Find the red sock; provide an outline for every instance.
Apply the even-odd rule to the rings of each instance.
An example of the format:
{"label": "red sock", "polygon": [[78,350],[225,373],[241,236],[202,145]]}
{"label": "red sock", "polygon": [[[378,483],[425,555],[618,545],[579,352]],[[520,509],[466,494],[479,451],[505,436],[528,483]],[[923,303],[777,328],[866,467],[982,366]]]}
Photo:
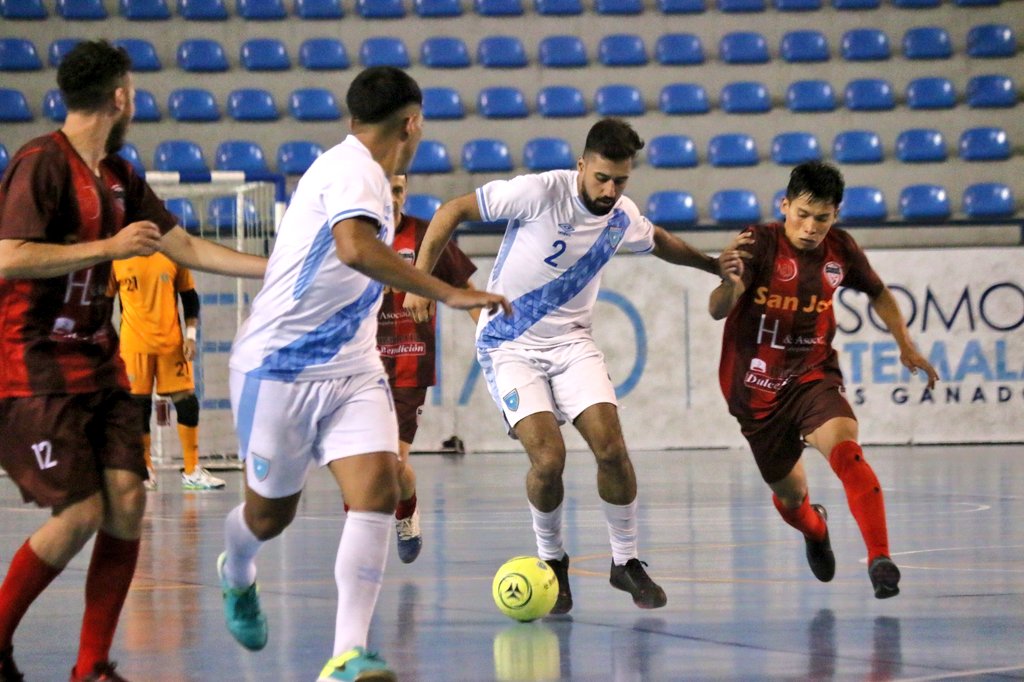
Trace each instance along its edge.
{"label": "red sock", "polygon": [[410,517],[416,509],[417,499],[415,491],[410,499],[406,500],[400,500],[396,508],[395,515],[396,519],[404,519]]}
{"label": "red sock", "polygon": [[79,655],[75,668],[77,675],[86,675],[93,671],[96,664],[107,661],[120,614],[134,574],[139,552],[140,540],[121,540],[101,531],[97,534],[86,580],[85,595],[86,604],[81,634]]}
{"label": "red sock", "polygon": [[830,454],[829,463],[843,484],[849,507],[861,531],[868,553],[868,564],[880,555],[888,556],[889,552],[883,494],[876,476],[872,469],[864,459],[861,447],[854,441],[843,441],[835,446]]}
{"label": "red sock", "polygon": [[809,494],[805,496],[800,506],[794,509],[786,508],[781,502],[777,496],[773,495],[773,503],[784,520],[793,527],[799,530],[811,540],[820,541],[824,539],[827,531],[827,526],[825,522],[817,512],[811,508],[809,501]]}
{"label": "red sock", "polygon": [[7,573],[0,590],[0,650],[12,646],[13,635],[19,623],[33,602],[62,570],[52,567],[41,560],[26,540],[13,556]]}

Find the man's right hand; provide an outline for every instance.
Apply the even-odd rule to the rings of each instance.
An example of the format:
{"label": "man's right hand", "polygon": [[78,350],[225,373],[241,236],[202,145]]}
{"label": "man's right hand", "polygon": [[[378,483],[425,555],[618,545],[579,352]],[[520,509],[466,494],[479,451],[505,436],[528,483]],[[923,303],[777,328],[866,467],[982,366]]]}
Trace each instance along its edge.
{"label": "man's right hand", "polygon": [[119,232],[109,239],[111,250],[111,258],[115,260],[129,258],[135,256],[149,256],[158,251],[160,242],[162,236],[157,225],[151,221],[137,221],[124,226]]}

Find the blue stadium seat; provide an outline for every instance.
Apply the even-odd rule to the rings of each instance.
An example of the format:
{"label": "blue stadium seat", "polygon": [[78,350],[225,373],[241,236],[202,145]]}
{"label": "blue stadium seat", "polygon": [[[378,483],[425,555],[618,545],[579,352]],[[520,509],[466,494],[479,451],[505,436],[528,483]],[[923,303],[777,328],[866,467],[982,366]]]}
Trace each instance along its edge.
{"label": "blue stadium seat", "polygon": [[49,89],[44,96],[42,106],[43,115],[50,120],[56,122],[63,122],[67,114],[67,109],[64,103],[59,89]]}
{"label": "blue stadium seat", "polygon": [[433,18],[456,17],[461,16],[463,12],[460,0],[414,0],[413,4],[415,13],[420,17],[427,18]]}
{"label": "blue stadium seat", "polygon": [[956,104],[956,95],[952,81],[944,77],[921,77],[913,80],[908,84],[906,94],[906,101],[909,108],[914,109],[946,109],[953,108]]}
{"label": "blue stadium seat", "polygon": [[884,156],[884,152],[879,135],[873,131],[865,130],[846,130],[837,134],[834,139],[832,156],[838,163],[852,164],[882,163]]}
{"label": "blue stadium seat", "polygon": [[121,16],[128,20],[147,21],[154,21],[170,19],[171,15],[169,8],[165,0],[119,0],[119,11]]}
{"label": "blue stadium seat", "polygon": [[543,38],[539,44],[539,60],[542,66],[552,68],[569,68],[582,67],[588,65],[588,59],[585,46],[581,38],[577,36],[567,35],[556,35]]}
{"label": "blue stadium seat", "polygon": [[903,55],[908,59],[930,60],[935,59],[949,59],[952,55],[952,43],[948,32],[944,28],[937,26],[921,26],[908,29],[904,34],[902,42]]}
{"label": "blue stadium seat", "polygon": [[833,7],[838,10],[869,10],[879,8],[880,4],[880,0],[832,0]]}
{"label": "blue stadium seat", "polygon": [[408,194],[402,210],[403,214],[429,221],[440,207],[443,204],[440,198],[431,194]]}
{"label": "blue stadium seat", "polygon": [[423,101],[422,107],[424,118],[431,120],[457,120],[465,117],[465,109],[460,94],[454,88],[446,87],[427,87],[422,89]]}
{"label": "blue stadium seat", "polygon": [[186,39],[179,44],[177,51],[177,64],[183,70],[193,72],[220,72],[227,71],[229,67],[228,61],[223,47],[218,41],[211,39],[198,38],[194,39]]}
{"label": "blue stadium seat", "polygon": [[268,173],[269,169],[263,151],[258,143],[250,140],[225,140],[217,146],[214,156],[214,170],[231,171],[242,171],[254,173]]}
{"label": "blue stadium seat", "polygon": [[9,164],[9,154],[6,148],[3,144],[0,144],[0,174],[1,176]]}
{"label": "blue stadium seat", "polygon": [[843,221],[883,221],[887,218],[888,210],[883,192],[876,187],[870,186],[850,186],[845,189],[843,199],[839,208],[839,219]]}
{"label": "blue stadium seat", "polygon": [[717,6],[720,12],[763,12],[766,8],[765,0],[717,0]]}
{"label": "blue stadium seat", "polygon": [[659,135],[650,140],[647,146],[647,159],[651,166],[657,168],[690,168],[698,165],[698,158],[695,144],[689,136],[678,134]]}
{"label": "blue stadium seat", "polygon": [[259,21],[282,20],[287,18],[287,14],[282,0],[237,0],[237,14],[246,20]]}
{"label": "blue stadium seat", "polygon": [[523,43],[517,36],[495,35],[493,36],[486,36],[480,40],[477,50],[477,62],[486,68],[523,68],[527,66],[528,61]]}
{"label": "blue stadium seat", "polygon": [[517,16],[521,16],[523,12],[522,0],[474,0],[474,8],[477,14],[484,16],[499,16],[504,17]]}
{"label": "blue stadium seat", "polygon": [[309,167],[325,150],[315,142],[304,140],[286,141],[280,145],[277,152],[277,167],[279,172],[289,175],[302,175]]}
{"label": "blue stadium seat", "polygon": [[1003,0],[954,0],[955,5],[962,7],[985,6],[996,6],[1001,4]]}
{"label": "blue stadium seat", "polygon": [[684,14],[703,13],[706,9],[706,5],[705,0],[657,0],[657,5],[660,12],[664,14]]}
{"label": "blue stadium seat", "polygon": [[992,108],[1015,107],[1019,99],[1014,81],[1008,76],[1001,74],[984,74],[970,78],[966,90],[966,99],[969,106],[973,108]]}
{"label": "blue stadium seat", "polygon": [[683,191],[666,190],[653,193],[648,199],[644,213],[650,221],[660,226],[678,227],[695,225],[698,220],[698,213],[695,200],[691,194]]}
{"label": "blue stadium seat", "polygon": [[720,106],[726,113],[735,114],[764,113],[771,110],[772,104],[767,88],[763,83],[751,81],[740,81],[726,84],[722,89],[720,96]]}
{"label": "blue stadium seat", "polygon": [[576,167],[576,160],[572,153],[570,143],[562,138],[550,137],[541,137],[528,140],[524,146],[523,155],[524,165],[531,171],[544,171],[556,169],[572,169]]}
{"label": "blue stadium seat", "polygon": [[786,197],[787,191],[785,188],[777,191],[773,194],[771,205],[772,207],[771,215],[773,219],[779,222],[784,222],[785,219],[785,215],[782,209],[782,203]]}
{"label": "blue stadium seat", "polygon": [[746,225],[761,222],[761,211],[759,202],[755,193],[749,190],[741,189],[726,189],[715,192],[712,196],[710,204],[710,215],[714,222],[725,225]]}
{"label": "blue stadium seat", "polygon": [[132,62],[132,71],[139,72],[147,72],[158,71],[162,69],[162,64],[152,43],[145,39],[126,38],[113,40],[113,44],[126,50]]}
{"label": "blue stadium seat", "polygon": [[344,11],[340,0],[295,0],[294,7],[295,15],[304,20],[321,20],[340,19],[344,17]]}
{"label": "blue stadium seat", "polygon": [[985,24],[972,27],[967,33],[967,53],[970,57],[983,58],[1005,58],[1014,56],[1017,52],[1016,39],[1013,29],[1009,25],[999,24]]}
{"label": "blue stadium seat", "polygon": [[781,165],[796,165],[808,161],[816,161],[821,160],[822,154],[818,139],[814,134],[807,132],[785,132],[777,135],[773,138],[771,150],[771,157],[774,162]]}
{"label": "blue stadium seat", "polygon": [[142,122],[156,122],[161,120],[161,114],[155,97],[152,92],[142,89],[136,89],[135,94],[135,112],[133,117],[133,121]]}
{"label": "blue stadium seat", "polygon": [[12,20],[37,20],[46,19],[48,14],[41,0],[0,0],[0,17]]}
{"label": "blue stadium seat", "polygon": [[895,145],[895,155],[900,162],[913,163],[944,162],[947,158],[947,151],[945,139],[941,132],[935,129],[919,128],[915,128],[901,131],[897,137]]}
{"label": "blue stadium seat", "polygon": [[[223,238],[235,234],[237,227],[237,196],[222,196],[211,199],[207,206],[207,230]],[[260,223],[261,218],[255,204],[247,198],[243,204],[242,226],[247,232],[257,227]]]}
{"label": "blue stadium seat", "polygon": [[197,21],[223,21],[228,19],[228,12],[224,0],[178,0],[177,9],[180,16],[186,20]]}
{"label": "blue stadium seat", "polygon": [[63,59],[83,38],[56,38],[50,45],[48,49],[48,65],[53,68],[57,68]]}
{"label": "blue stadium seat", "polygon": [[639,35],[631,34],[611,34],[602,38],[599,43],[598,54],[600,63],[606,66],[641,66],[648,64],[648,55],[643,40]]}
{"label": "blue stadium seat", "polygon": [[742,133],[724,133],[715,135],[709,140],[707,157],[712,166],[719,167],[729,167],[754,166],[758,164],[759,156],[754,138],[750,135]]}
{"label": "blue stadium seat", "polygon": [[944,187],[936,184],[916,184],[904,188],[901,192],[899,198],[899,210],[903,219],[911,221],[922,221],[926,220],[943,221],[949,218],[951,210],[948,194]]}
{"label": "blue stadium seat", "polygon": [[830,56],[827,39],[822,32],[815,30],[793,30],[785,33],[780,42],[780,55],[786,62],[797,63],[823,62],[829,60]]}
{"label": "blue stadium seat", "polygon": [[211,92],[200,88],[183,88],[172,91],[168,100],[168,109],[172,118],[177,121],[206,122],[216,121],[220,119],[220,112],[214,97]]}
{"label": "blue stadium seat", "polygon": [[134,144],[125,141],[117,153],[120,156],[131,164],[137,174],[141,176],[145,174],[144,165],[138,150]]}
{"label": "blue stadium seat", "polygon": [[486,118],[497,118],[501,119],[524,118],[528,116],[528,111],[524,95],[518,88],[506,86],[485,87],[478,93],[477,106],[478,113]]}
{"label": "blue stadium seat", "polygon": [[773,0],[773,4],[776,10],[783,11],[813,11],[821,9],[822,5],[822,0]]}
{"label": "blue stadium seat", "polygon": [[892,56],[888,38],[883,30],[872,28],[855,28],[844,33],[841,43],[841,53],[844,59],[851,61],[872,61],[887,60]]}
{"label": "blue stadium seat", "polygon": [[959,140],[958,146],[960,158],[969,161],[997,161],[1009,159],[1012,151],[1009,139],[1005,130],[1000,127],[973,127],[963,131]]}
{"label": "blue stadium seat", "polygon": [[664,86],[659,96],[659,110],[666,114],[679,115],[706,114],[710,109],[709,100],[705,89],[702,85],[695,83],[675,83]]}
{"label": "blue stadium seat", "polygon": [[291,69],[291,61],[285,46],[282,41],[275,38],[251,38],[243,42],[240,49],[240,62],[247,71],[282,71]]}
{"label": "blue stadium seat", "polygon": [[0,122],[27,122],[33,120],[33,116],[29,107],[26,97],[20,90],[0,87]]}
{"label": "blue stadium seat", "polygon": [[881,78],[864,78],[851,80],[847,85],[844,94],[845,105],[849,109],[855,111],[883,111],[892,110],[895,106],[895,100],[891,83]]}
{"label": "blue stadium seat", "polygon": [[594,102],[597,113],[603,116],[640,116],[644,114],[646,109],[642,94],[637,87],[626,84],[610,84],[599,87],[595,94]]}
{"label": "blue stadium seat", "polygon": [[655,55],[658,63],[664,65],[698,65],[704,63],[705,57],[702,43],[698,35],[687,33],[670,33],[659,36],[655,48]]}
{"label": "blue stadium seat", "polygon": [[279,118],[278,111],[272,95],[268,90],[256,88],[241,88],[230,92],[227,99],[227,112],[229,117],[237,121],[274,121]]}
{"label": "blue stadium seat", "polygon": [[564,118],[585,116],[587,112],[586,104],[583,95],[577,88],[570,86],[545,86],[537,94],[537,109],[541,116],[551,118]]}
{"label": "blue stadium seat", "polygon": [[470,61],[468,49],[465,43],[461,38],[446,36],[432,36],[427,38],[422,42],[420,52],[420,60],[423,65],[432,68],[465,68],[470,66]]}
{"label": "blue stadium seat", "polygon": [[582,14],[583,10],[581,0],[534,0],[534,7],[538,15],[559,16],[569,16]]}
{"label": "blue stadium seat", "polygon": [[201,149],[198,144],[190,140],[178,139],[163,141],[157,144],[154,153],[154,161],[153,168],[158,171],[195,172],[208,172],[209,170]]}
{"label": "blue stadium seat", "polygon": [[942,0],[892,0],[892,4],[897,7],[908,9],[922,9],[939,7]]}
{"label": "blue stadium seat", "polygon": [[1014,196],[1009,186],[1000,182],[988,182],[969,185],[964,191],[962,198],[962,209],[968,218],[977,219],[999,219],[1012,217],[1016,211]]}
{"label": "blue stadium seat", "polygon": [[642,13],[644,8],[642,0],[595,0],[595,11],[601,15],[637,15]]}
{"label": "blue stadium seat", "polygon": [[165,200],[165,205],[168,211],[175,215],[178,219],[178,224],[184,229],[192,234],[200,234],[200,219],[191,200],[181,197],[173,197]]}
{"label": "blue stadium seat", "polygon": [[342,42],[335,38],[324,37],[326,38],[311,38],[306,40],[300,45],[299,54],[299,64],[304,68],[310,70],[341,70],[348,69],[350,65],[348,54]]}
{"label": "blue stadium seat", "polygon": [[499,139],[484,138],[469,140],[462,148],[462,167],[470,173],[485,172],[507,172],[513,169],[512,157],[507,144]]}
{"label": "blue stadium seat", "polygon": [[306,121],[323,121],[340,120],[342,116],[341,110],[335,97],[330,90],[323,88],[300,88],[290,93],[288,106],[290,115],[297,120]]}
{"label": "blue stadium seat", "polygon": [[408,169],[409,174],[424,174],[447,173],[452,172],[452,164],[447,150],[443,143],[433,140],[421,140]]}
{"label": "blue stadium seat", "polygon": [[102,1],[103,0],[57,0],[56,7],[57,14],[65,20],[78,20],[87,21],[104,20],[108,18],[108,13]]}
{"label": "blue stadium seat", "polygon": [[766,39],[761,33],[749,31],[737,31],[723,35],[719,43],[719,57],[723,62],[731,64],[742,64],[765,63],[770,60]]}
{"label": "blue stadium seat", "polygon": [[33,71],[43,69],[43,64],[34,45],[30,40],[21,38],[1,38],[0,43],[0,71]]}
{"label": "blue stadium seat", "polygon": [[402,0],[356,0],[356,9],[358,14],[365,19],[396,19],[405,17],[406,11]]}
{"label": "blue stadium seat", "polygon": [[793,82],[788,86],[786,94],[786,106],[792,112],[797,113],[830,112],[836,109],[836,100],[834,90],[828,82],[823,80],[802,80]]}
{"label": "blue stadium seat", "polygon": [[408,51],[404,43],[400,38],[390,37],[372,37],[364,40],[360,49],[360,60],[363,67],[380,66],[393,66],[399,68],[407,68],[412,65]]}

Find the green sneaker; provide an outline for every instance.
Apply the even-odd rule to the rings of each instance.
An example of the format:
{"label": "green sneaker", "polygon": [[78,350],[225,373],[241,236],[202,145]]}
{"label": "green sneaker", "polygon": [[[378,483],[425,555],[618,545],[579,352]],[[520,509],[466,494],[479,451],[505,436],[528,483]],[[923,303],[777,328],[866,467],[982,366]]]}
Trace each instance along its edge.
{"label": "green sneaker", "polygon": [[268,639],[268,628],[265,616],[261,613],[256,582],[246,588],[233,588],[228,586],[223,575],[223,566],[226,559],[226,553],[221,553],[217,561],[217,571],[221,583],[227,629],[239,643],[248,650],[257,651],[264,648]]}
{"label": "green sneaker", "polygon": [[386,663],[374,652],[369,652],[361,647],[356,647],[328,661],[320,673],[318,682],[396,682],[397,678],[392,670],[387,668]]}

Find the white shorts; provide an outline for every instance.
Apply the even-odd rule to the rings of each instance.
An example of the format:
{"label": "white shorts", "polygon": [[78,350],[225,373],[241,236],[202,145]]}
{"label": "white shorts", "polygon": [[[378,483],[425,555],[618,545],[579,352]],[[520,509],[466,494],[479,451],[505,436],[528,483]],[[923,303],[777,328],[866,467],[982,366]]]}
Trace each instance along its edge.
{"label": "white shorts", "polygon": [[307,476],[314,465],[321,466],[345,457],[376,452],[398,452],[398,433],[396,415],[386,375],[382,372],[371,372],[337,379],[297,382],[263,380],[232,370],[229,379],[232,409],[239,442],[239,456],[245,463],[248,486],[264,498],[278,498],[292,495],[302,490]]}
{"label": "white shorts", "polygon": [[510,429],[526,416],[541,412],[552,412],[560,424],[573,420],[588,407],[600,403],[617,404],[613,383],[608,374],[603,354],[589,338],[553,347],[540,349],[499,347],[482,351],[478,349],[478,357],[492,397],[501,410]]}

